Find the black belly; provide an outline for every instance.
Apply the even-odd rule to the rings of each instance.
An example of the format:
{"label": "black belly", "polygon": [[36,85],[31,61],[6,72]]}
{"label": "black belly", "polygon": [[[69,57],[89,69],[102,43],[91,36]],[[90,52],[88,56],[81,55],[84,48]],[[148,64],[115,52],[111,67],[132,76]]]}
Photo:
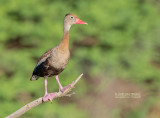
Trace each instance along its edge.
{"label": "black belly", "polygon": [[33,75],[36,75],[41,77],[48,76],[49,77],[60,74],[64,69],[65,68],[56,68],[52,66],[48,65],[47,66],[45,62],[42,62],[40,65],[36,66],[33,72]]}

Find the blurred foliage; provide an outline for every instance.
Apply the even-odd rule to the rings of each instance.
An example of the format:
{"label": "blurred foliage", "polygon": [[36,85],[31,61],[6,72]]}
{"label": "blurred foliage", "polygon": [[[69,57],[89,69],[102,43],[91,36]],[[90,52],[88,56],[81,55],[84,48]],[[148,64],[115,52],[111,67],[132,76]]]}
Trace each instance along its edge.
{"label": "blurred foliage", "polygon": [[[44,95],[43,79],[39,79],[38,81],[30,82],[29,79],[39,57],[47,50],[57,45],[61,40],[63,33],[63,21],[65,13],[75,13],[81,20],[88,22],[88,26],[82,25],[76,25],[71,28],[70,35],[70,41],[71,57],[69,63],[64,71],[60,75],[60,80],[64,86],[65,85],[71,82],[82,72],[94,80],[95,76],[101,77],[105,80],[112,78],[120,78],[132,80],[150,91],[155,91],[157,96],[160,89],[160,39],[160,4],[158,0],[100,0],[67,0],[69,1],[61,0],[58,1],[54,0],[0,0],[0,80],[0,107],[1,111],[0,118],[8,115],[30,101]],[[66,118],[66,116],[70,118],[87,118],[89,114],[85,110],[78,108],[75,103],[70,100],[68,105],[66,100],[64,104],[57,103],[56,99],[53,104],[47,103],[39,106],[26,113],[23,117],[35,117],[40,118],[49,117]],[[89,85],[85,82],[88,78],[81,81],[77,88],[77,98],[71,98],[77,100],[78,96],[85,97],[84,93],[88,92]],[[145,117],[148,107],[144,107],[141,113],[138,109],[133,111],[128,117],[139,118]],[[49,81],[48,92],[56,91],[58,90],[58,86],[53,77],[47,81]],[[151,95],[150,98],[154,101]]]}

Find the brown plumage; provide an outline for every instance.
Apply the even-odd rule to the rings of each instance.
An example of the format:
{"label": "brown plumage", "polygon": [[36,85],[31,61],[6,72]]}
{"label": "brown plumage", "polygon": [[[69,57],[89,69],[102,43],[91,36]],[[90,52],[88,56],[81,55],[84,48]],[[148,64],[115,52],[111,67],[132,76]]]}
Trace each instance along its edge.
{"label": "brown plumage", "polygon": [[51,94],[48,94],[47,91],[47,78],[52,76],[56,76],[56,80],[58,83],[61,91],[63,92],[65,88],[66,87],[62,87],[59,81],[58,76],[65,68],[66,64],[67,64],[70,57],[69,46],[69,33],[70,27],[74,24],[88,24],[80,20],[79,19],[76,15],[72,14],[67,14],[65,15],[64,24],[64,32],[62,40],[59,45],[54,48],[51,49],[44,53],[39,60],[33,72],[32,76],[30,80],[36,80],[40,77],[44,77],[45,79],[45,96],[43,97],[43,101],[49,100],[48,99],[52,101],[53,97],[53,95],[51,98]]}
{"label": "brown plumage", "polygon": [[[50,77],[56,75],[57,75],[64,70],[65,67],[68,62],[70,55],[69,50],[63,50],[58,46],[49,50],[45,53],[42,56],[38,62],[38,63],[35,68],[33,72],[33,73],[32,77],[33,77],[35,74],[37,78],[36,79],[40,78],[38,77],[43,77],[47,76]],[[32,78],[31,78],[31,80],[35,80]]]}

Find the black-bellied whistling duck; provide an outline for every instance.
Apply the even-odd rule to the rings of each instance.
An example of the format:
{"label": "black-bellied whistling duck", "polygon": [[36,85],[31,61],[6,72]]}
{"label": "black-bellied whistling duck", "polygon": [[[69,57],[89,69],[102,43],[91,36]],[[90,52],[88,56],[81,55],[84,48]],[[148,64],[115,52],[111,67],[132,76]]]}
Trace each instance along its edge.
{"label": "black-bellied whistling duck", "polygon": [[53,76],[55,76],[57,82],[59,86],[59,90],[62,92],[64,92],[67,87],[68,86],[64,87],[63,88],[59,80],[58,76],[64,69],[66,65],[67,64],[70,57],[69,46],[69,33],[70,27],[74,24],[87,24],[87,23],[80,20],[76,15],[72,14],[66,14],[64,20],[64,32],[62,40],[59,45],[49,50],[42,55],[37,64],[33,72],[31,79],[30,79],[31,81],[36,80],[40,77],[44,77],[45,89],[45,94],[43,98],[43,102],[44,101],[50,100],[52,102],[53,99],[56,93],[48,93],[47,90],[47,78]]}

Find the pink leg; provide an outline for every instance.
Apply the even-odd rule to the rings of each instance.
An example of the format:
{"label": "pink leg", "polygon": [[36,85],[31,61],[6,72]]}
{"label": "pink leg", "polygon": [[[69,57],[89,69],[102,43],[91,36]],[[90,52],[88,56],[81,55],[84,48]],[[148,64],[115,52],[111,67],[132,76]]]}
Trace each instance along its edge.
{"label": "pink leg", "polygon": [[45,95],[47,95],[48,94],[47,89],[47,79],[49,78],[44,78],[45,82],[44,80],[45,86]]}
{"label": "pink leg", "polygon": [[59,86],[59,89],[62,90],[63,88],[59,80],[58,75],[56,75],[56,80]]}
{"label": "pink leg", "polygon": [[47,89],[47,81],[48,77],[44,77],[45,82],[44,80],[45,86],[45,94],[43,98],[42,99],[44,102],[50,100],[51,102],[51,104],[54,97],[55,97],[56,93],[52,93],[48,94]]}
{"label": "pink leg", "polygon": [[59,90],[62,92],[63,92],[70,86],[68,85],[64,87],[63,88],[59,80],[58,75],[56,75],[56,80],[59,86]]}

